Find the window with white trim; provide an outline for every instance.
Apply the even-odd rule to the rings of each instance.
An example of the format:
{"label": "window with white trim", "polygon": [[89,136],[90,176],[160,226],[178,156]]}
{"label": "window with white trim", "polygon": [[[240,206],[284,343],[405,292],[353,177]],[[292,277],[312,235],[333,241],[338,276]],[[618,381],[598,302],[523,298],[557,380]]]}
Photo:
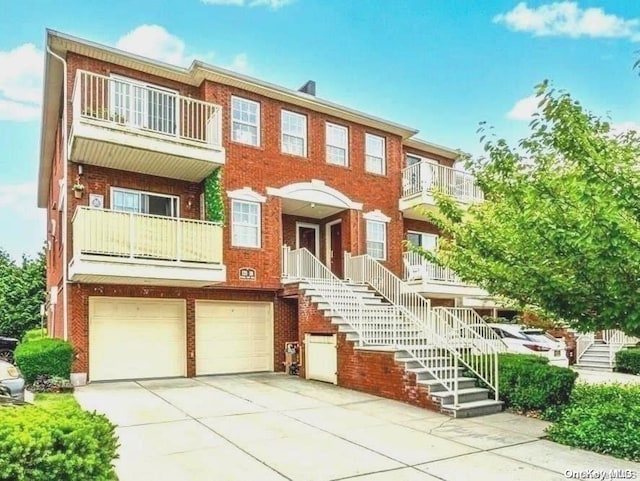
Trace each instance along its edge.
{"label": "window with white trim", "polygon": [[281,117],[281,152],[305,157],[307,154],[307,117],[304,115],[284,110],[282,110]]}
{"label": "window with white trim", "polygon": [[111,188],[111,209],[115,211],[136,213],[172,217],[179,217],[178,197],[164,194],[152,193],[119,188]]}
{"label": "window with white trim", "polygon": [[232,200],[232,245],[238,247],[245,247],[256,248],[260,247],[260,235],[261,231],[260,210],[260,204],[256,202],[251,202],[239,200]]}
{"label": "window with white trim", "polygon": [[434,234],[412,231],[407,231],[407,239],[412,245],[420,247],[428,251],[434,252],[436,250],[438,241],[438,235]]}
{"label": "window with white trim", "polygon": [[256,146],[260,146],[260,103],[239,97],[231,96],[231,109],[232,113],[231,118],[231,139],[236,142]]}
{"label": "window with white trim", "polygon": [[366,238],[367,254],[378,260],[386,260],[386,223],[380,221],[366,220]]}
{"label": "window with white trim", "polygon": [[327,122],[326,125],[326,159],[328,163],[344,166],[348,166],[348,128],[344,126],[334,124]]}
{"label": "window with white trim", "polygon": [[385,138],[375,135],[366,133],[365,136],[365,167],[366,171],[378,174],[384,175],[386,171]]}

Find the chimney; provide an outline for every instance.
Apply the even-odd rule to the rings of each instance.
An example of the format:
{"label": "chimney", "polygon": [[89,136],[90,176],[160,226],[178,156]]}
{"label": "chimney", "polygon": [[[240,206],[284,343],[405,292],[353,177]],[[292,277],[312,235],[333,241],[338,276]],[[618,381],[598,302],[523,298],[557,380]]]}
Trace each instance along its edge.
{"label": "chimney", "polygon": [[298,91],[314,96],[316,95],[316,85],[315,81],[311,80],[308,80],[302,87],[298,89]]}

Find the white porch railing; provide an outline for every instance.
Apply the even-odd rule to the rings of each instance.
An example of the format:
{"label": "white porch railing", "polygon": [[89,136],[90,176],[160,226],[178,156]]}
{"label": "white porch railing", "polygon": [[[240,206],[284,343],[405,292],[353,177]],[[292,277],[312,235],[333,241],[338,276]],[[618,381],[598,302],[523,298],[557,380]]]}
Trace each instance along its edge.
{"label": "white porch railing", "polygon": [[417,252],[408,251],[403,253],[404,277],[409,281],[417,280],[430,281],[451,284],[462,285],[466,285],[455,273],[454,271],[449,268],[442,267],[426,260]]}
{"label": "white porch railing", "polygon": [[77,208],[72,220],[73,226],[73,242],[74,256],[89,255],[104,256],[105,260],[109,258],[123,258],[218,264],[222,263],[222,226],[214,223],[197,220],[98,209],[82,206]]}
{"label": "white porch railing", "polygon": [[475,203],[483,201],[483,193],[477,185],[473,176],[466,172],[446,166],[425,161],[422,161],[403,169],[402,184],[402,196],[406,197],[418,194],[431,192],[435,190],[439,190],[463,203]]}
{"label": "white porch railing", "polygon": [[[417,358],[424,356],[424,344],[437,348],[440,355],[450,359],[450,367],[456,371],[448,373],[452,378],[437,379],[454,393],[457,405],[457,384],[458,380],[457,367],[461,364],[470,369],[494,391],[495,399],[499,400],[498,361],[497,353],[507,350],[502,341],[496,342],[497,335],[487,327],[481,318],[464,317],[460,318],[455,310],[431,309],[429,300],[411,290],[403,281],[377,261],[368,255],[352,256],[345,252],[345,277],[357,283],[368,284],[394,305],[401,307],[406,318],[424,334],[418,345],[400,345],[401,348]],[[424,367],[431,369],[436,367],[433,363],[435,358],[423,360]],[[460,312],[473,310],[464,308]]]}
{"label": "white porch railing", "polygon": [[109,77],[81,70],[77,70],[72,100],[74,119],[85,119],[103,124],[117,126],[203,144],[217,146],[221,146],[222,108],[218,105],[179,95],[175,92],[132,80],[119,77]]}
{"label": "white porch railing", "polygon": [[626,346],[634,345],[640,342],[640,339],[635,337],[630,336],[619,330],[606,330],[602,332],[602,338],[609,348],[609,361],[610,367],[614,368],[616,354]]}

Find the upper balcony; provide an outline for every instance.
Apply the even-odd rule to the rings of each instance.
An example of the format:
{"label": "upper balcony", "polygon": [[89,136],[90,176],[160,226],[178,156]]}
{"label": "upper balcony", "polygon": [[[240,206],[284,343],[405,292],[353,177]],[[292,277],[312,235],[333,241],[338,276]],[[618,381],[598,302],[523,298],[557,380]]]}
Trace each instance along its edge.
{"label": "upper balcony", "polygon": [[198,220],[98,209],[82,206],[77,209],[73,217],[73,258],[69,265],[69,279],[74,282],[95,283],[114,283],[201,287],[226,281],[226,271],[223,261],[222,225]]}
{"label": "upper balcony", "polygon": [[182,96],[176,92],[121,77],[108,77],[80,70],[76,74],[73,95],[73,121],[69,141],[70,160],[77,162],[195,182],[199,182],[225,162],[225,151],[222,145],[222,108],[214,104]]}
{"label": "upper balcony", "polygon": [[434,191],[441,191],[465,205],[483,202],[483,193],[476,184],[473,176],[466,172],[424,160],[403,169],[402,182],[402,196],[399,202],[399,208],[406,218],[425,220],[421,208],[431,209],[436,206]]}
{"label": "upper balcony", "polygon": [[422,293],[430,297],[475,297],[484,298],[488,296],[487,292],[479,287],[468,284],[462,281],[451,269],[442,267],[426,260],[416,252],[406,252],[403,254],[404,272],[404,278],[408,284],[412,286],[416,292]]}

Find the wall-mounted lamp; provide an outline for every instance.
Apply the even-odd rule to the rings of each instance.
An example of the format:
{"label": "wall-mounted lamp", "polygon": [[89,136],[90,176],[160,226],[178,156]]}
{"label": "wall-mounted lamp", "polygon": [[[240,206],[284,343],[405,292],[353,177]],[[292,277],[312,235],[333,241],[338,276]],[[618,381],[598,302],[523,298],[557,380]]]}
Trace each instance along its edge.
{"label": "wall-mounted lamp", "polygon": [[78,164],[78,175],[83,175],[83,164]]}

